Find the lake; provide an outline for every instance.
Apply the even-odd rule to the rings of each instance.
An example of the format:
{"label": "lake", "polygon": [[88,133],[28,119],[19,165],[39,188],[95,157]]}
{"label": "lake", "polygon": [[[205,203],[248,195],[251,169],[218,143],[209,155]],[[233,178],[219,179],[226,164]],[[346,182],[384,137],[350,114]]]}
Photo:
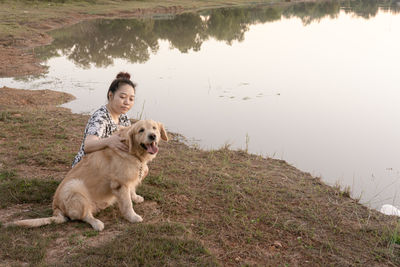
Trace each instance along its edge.
{"label": "lake", "polygon": [[351,188],[352,196],[371,208],[378,208],[386,202],[400,207],[400,129],[399,125],[400,109],[399,63],[400,59],[400,2],[352,1],[353,2],[289,3],[267,6],[255,6],[237,9],[218,9],[174,16],[158,16],[142,19],[93,20],[51,32],[54,41],[51,45],[35,49],[35,53],[48,68],[46,73],[34,76],[0,79],[0,86],[28,89],[50,89],[74,94],[78,99],[64,105],[79,113],[90,113],[106,102],[106,92],[113,78],[121,70],[130,72],[138,86],[135,106],[129,113],[130,117],[152,119],[163,122],[169,131],[182,133],[191,142],[204,149],[216,149],[229,144],[234,149],[244,149],[252,153],[284,160],[302,170],[321,177],[328,184]]}

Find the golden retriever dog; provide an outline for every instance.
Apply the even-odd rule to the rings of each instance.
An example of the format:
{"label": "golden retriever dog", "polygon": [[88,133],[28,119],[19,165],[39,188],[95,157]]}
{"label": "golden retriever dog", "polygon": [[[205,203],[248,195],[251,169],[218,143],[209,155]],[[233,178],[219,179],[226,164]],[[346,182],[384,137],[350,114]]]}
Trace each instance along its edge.
{"label": "golden retriever dog", "polygon": [[158,144],[161,139],[167,141],[168,137],[164,127],[161,123],[149,120],[142,120],[120,130],[115,133],[121,136],[129,147],[128,152],[108,148],[87,154],[80,162],[71,169],[56,190],[53,200],[53,216],[48,218],[29,219],[17,221],[7,224],[30,227],[34,227],[54,223],[62,223],[68,220],[81,220],[90,224],[96,230],[101,232],[104,228],[103,222],[97,219],[93,215],[117,202],[123,217],[130,222],[134,223],[143,221],[141,216],[135,213],[132,202],[139,203],[144,201],[143,197],[136,194],[136,188],[140,183],[144,174],[148,172],[147,164],[158,154]]}

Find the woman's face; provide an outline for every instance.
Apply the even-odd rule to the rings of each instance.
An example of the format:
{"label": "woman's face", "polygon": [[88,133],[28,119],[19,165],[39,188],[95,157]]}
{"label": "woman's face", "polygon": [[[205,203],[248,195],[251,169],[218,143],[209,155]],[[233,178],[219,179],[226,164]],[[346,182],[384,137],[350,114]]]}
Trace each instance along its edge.
{"label": "woman's face", "polygon": [[135,92],[132,86],[127,84],[122,84],[113,95],[110,91],[109,100],[109,104],[114,112],[120,114],[124,114],[128,112],[132,107],[134,103],[135,93]]}

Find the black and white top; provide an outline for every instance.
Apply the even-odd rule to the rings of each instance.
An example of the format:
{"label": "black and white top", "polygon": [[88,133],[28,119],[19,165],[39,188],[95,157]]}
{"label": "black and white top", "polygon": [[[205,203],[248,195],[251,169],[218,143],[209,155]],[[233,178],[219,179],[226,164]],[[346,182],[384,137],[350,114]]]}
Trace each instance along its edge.
{"label": "black and white top", "polygon": [[89,119],[85,129],[84,134],[83,140],[79,152],[75,157],[71,167],[73,167],[80,161],[85,154],[84,149],[84,145],[87,135],[94,135],[100,138],[106,138],[111,136],[118,128],[118,126],[130,126],[131,124],[126,114],[121,114],[119,117],[119,121],[118,125],[112,120],[111,115],[107,109],[105,105],[104,105],[94,112],[92,116]]}

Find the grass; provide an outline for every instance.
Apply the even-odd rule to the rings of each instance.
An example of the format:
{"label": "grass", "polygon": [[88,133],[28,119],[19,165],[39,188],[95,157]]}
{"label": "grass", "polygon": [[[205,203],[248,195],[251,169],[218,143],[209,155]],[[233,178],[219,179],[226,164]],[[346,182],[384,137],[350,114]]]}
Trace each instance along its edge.
{"label": "grass", "polygon": [[[185,145],[179,135],[170,134],[170,142],[161,144],[159,155],[150,165],[150,172],[137,192],[146,198],[144,203],[134,205],[134,210],[145,219],[142,224],[130,224],[121,217],[117,207],[109,207],[96,216],[105,223],[105,230],[99,234],[84,222],[70,222],[60,225],[45,226],[38,229],[0,228],[0,260],[10,265],[20,265],[24,263],[47,266],[85,265],[96,266],[134,265],[203,266],[232,265],[255,266],[331,265],[338,266],[395,266],[400,264],[399,228],[397,219],[369,209],[350,197],[349,190],[328,186],[316,178],[293,167],[283,161],[249,154],[244,151],[231,151],[228,146],[215,150],[207,151]],[[80,144],[87,116],[74,114],[67,110],[49,105],[60,101],[61,93],[37,91],[14,90],[0,87],[0,204],[0,221],[4,223],[18,218],[35,218],[51,216],[51,198],[58,184],[70,168],[70,163]],[[5,103],[17,99],[11,106]],[[34,102],[39,95],[42,101]]]}
{"label": "grass", "polygon": [[46,248],[49,243],[49,238],[42,235],[41,229],[37,229],[33,230],[29,229],[15,228],[10,228],[2,229],[0,233],[0,246],[1,254],[0,258],[3,262],[12,261],[20,264],[24,262],[34,265],[38,264],[44,257],[46,252]]}
{"label": "grass", "polygon": [[167,223],[160,223],[158,224],[143,224],[129,227],[112,241],[103,246],[87,249],[78,254],[67,258],[61,265],[70,266],[122,266],[126,265],[135,266],[219,266],[213,256],[203,247],[199,241],[191,239],[185,228],[179,224]]}
{"label": "grass", "polygon": [[10,171],[4,171],[0,173],[0,177],[2,177],[0,181],[0,192],[3,192],[0,196],[0,207],[4,208],[13,204],[33,203],[37,203],[46,204],[50,203],[53,195],[59,183],[58,181],[50,180],[28,179],[23,179],[10,175]]}
{"label": "grass", "polygon": [[[57,125],[53,125],[54,118],[49,120],[45,119],[44,120],[45,114],[33,114],[28,111],[14,114],[11,111],[3,112],[0,118],[0,124],[6,125],[4,131],[11,131],[10,135],[16,139],[11,140],[11,145],[18,148],[18,150],[14,152],[17,154],[17,162],[25,164],[29,162],[39,166],[56,166],[59,164],[65,164],[72,162],[71,155],[68,151],[67,147],[61,140],[66,139],[65,128],[67,126],[67,122]],[[52,135],[52,140],[54,141],[49,142],[43,137],[48,134]],[[29,138],[31,143],[28,147],[25,140],[21,137]],[[55,151],[63,151],[68,153],[58,153]],[[13,116],[17,114],[19,116]]]}

